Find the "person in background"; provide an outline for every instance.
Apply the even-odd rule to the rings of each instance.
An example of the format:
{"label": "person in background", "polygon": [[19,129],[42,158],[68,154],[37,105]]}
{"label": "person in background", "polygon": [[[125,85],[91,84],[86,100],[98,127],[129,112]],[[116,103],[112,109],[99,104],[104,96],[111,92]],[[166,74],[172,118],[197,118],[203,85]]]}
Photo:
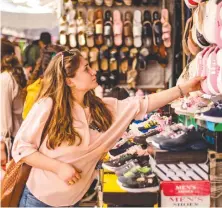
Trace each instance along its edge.
{"label": "person in background", "polygon": [[1,165],[4,166],[10,158],[11,146],[14,138],[22,122],[22,114],[25,94],[24,94],[23,90],[26,86],[26,80],[24,72],[22,67],[19,62],[18,58],[16,57],[14,49],[14,45],[9,41],[5,40],[1,40],[1,71],[0,75],[1,93],[1,100],[0,104],[1,114],[0,124],[1,138]]}
{"label": "person in background", "polygon": [[36,63],[40,56],[40,52],[45,46],[50,45],[52,41],[51,40],[51,34],[47,32],[44,32],[40,34],[40,39],[38,40],[33,41],[32,43],[25,48],[23,55],[23,64],[26,70],[27,75],[29,78],[34,69],[36,65]]}
{"label": "person in background", "polygon": [[27,94],[26,99],[24,105],[23,113],[22,116],[24,120],[35,102],[41,88],[41,85],[44,74],[44,72],[46,69],[48,65],[51,60],[56,54],[65,49],[61,46],[57,45],[46,45],[45,47],[41,49],[40,56],[36,63],[35,70],[34,68],[33,72],[28,81]]}
{"label": "person in background", "polygon": [[[54,56],[45,71],[38,100],[34,105],[17,133],[12,150],[12,154],[16,163],[21,161],[33,167],[21,197],[19,207],[31,207],[70,206],[74,207],[82,198],[89,188],[98,172],[94,169],[104,154],[111,149],[123,134],[130,123],[134,119],[139,120],[143,119],[146,114],[165,105],[170,102],[193,91],[199,90],[201,81],[206,78],[196,77],[183,84],[161,92],[140,97],[130,97],[124,100],[120,100],[113,98],[107,98],[101,99],[95,96],[94,90],[98,85],[96,79],[96,72],[89,65],[78,50],[64,51]],[[40,147],[41,135],[44,127],[47,127],[47,134],[43,142]]]}

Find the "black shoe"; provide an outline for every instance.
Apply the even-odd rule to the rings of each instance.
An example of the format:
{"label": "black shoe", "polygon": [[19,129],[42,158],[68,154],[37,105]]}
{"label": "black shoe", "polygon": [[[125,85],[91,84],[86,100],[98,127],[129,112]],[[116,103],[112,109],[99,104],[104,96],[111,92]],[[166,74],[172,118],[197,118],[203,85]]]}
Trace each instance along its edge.
{"label": "black shoe", "polygon": [[140,177],[142,178],[138,178],[135,180],[132,179],[132,180],[127,181],[127,183],[119,184],[121,188],[129,192],[137,193],[146,192],[157,192],[159,189],[159,185],[157,177],[155,174],[149,174],[151,175]]}
{"label": "black shoe", "polygon": [[114,157],[123,153],[128,149],[136,144],[133,143],[131,142],[127,142],[125,143],[121,146],[118,148],[110,150],[109,153],[110,157]]}
{"label": "black shoe", "polygon": [[140,136],[138,136],[134,137],[133,141],[138,144],[145,145],[147,144],[146,139],[151,136],[153,136],[159,133],[159,131],[158,131],[154,129],[155,130],[152,130]]}
{"label": "black shoe", "polygon": [[208,111],[203,113],[203,116],[206,120],[217,123],[222,123],[222,101],[220,102],[215,103],[215,108],[212,108]]}
{"label": "black shoe", "polygon": [[128,161],[122,166],[118,168],[116,168],[115,172],[117,176],[121,176],[127,172],[132,168],[138,165],[141,167],[148,166],[146,167],[150,167],[149,160],[149,156],[147,155],[145,156],[139,156],[134,159],[132,159]]}
{"label": "black shoe", "polygon": [[183,146],[188,145],[194,141],[201,140],[202,138],[202,136],[200,132],[198,132],[194,129],[188,129],[186,132],[182,131],[177,133],[174,137],[170,137],[161,141],[159,141],[159,145],[163,147],[163,146],[168,147],[179,147]]}
{"label": "black shoe", "polygon": [[128,161],[134,158],[134,159],[138,156],[134,154],[135,155],[129,154],[127,154],[120,157],[120,158],[105,162],[104,162],[102,166],[103,166],[103,168],[111,171],[115,171],[116,169],[117,168],[123,165]]}

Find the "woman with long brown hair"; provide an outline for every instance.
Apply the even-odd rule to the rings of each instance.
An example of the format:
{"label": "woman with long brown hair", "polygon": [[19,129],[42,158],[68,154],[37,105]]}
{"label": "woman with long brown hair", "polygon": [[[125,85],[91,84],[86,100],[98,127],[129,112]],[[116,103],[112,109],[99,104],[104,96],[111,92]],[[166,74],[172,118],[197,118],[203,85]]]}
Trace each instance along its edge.
{"label": "woman with long brown hair", "polygon": [[[97,173],[95,169],[97,163],[104,154],[113,147],[130,123],[132,119],[142,119],[146,113],[162,106],[181,96],[198,89],[201,78],[196,78],[184,84],[159,93],[146,96],[129,98],[120,101],[114,98],[107,98],[101,99],[95,96],[93,89],[97,86],[96,77],[96,72],[89,67],[88,63],[81,55],[78,50],[61,52],[54,57],[45,71],[42,86],[38,100],[33,107],[24,121],[15,139],[13,147],[13,157],[16,162],[22,160],[33,167],[20,201],[20,207],[73,206],[80,201],[89,188]],[[45,139],[40,147],[41,134],[48,119],[50,119]]]}
{"label": "woman with long brown hair", "polygon": [[26,85],[26,80],[24,72],[22,67],[19,62],[18,58],[16,57],[14,49],[14,45],[9,41],[5,40],[1,40],[1,71],[0,75],[1,93],[1,100],[0,104],[1,114],[0,126],[1,134],[1,165],[4,166],[9,159],[12,145],[12,141],[16,134],[22,122],[22,113],[24,100],[24,96],[23,89]]}

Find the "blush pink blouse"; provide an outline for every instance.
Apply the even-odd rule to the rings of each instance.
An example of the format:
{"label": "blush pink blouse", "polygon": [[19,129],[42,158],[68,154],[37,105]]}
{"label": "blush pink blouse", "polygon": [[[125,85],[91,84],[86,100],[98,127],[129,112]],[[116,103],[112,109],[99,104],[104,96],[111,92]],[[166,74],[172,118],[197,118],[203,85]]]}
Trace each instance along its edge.
{"label": "blush pink blouse", "polygon": [[[73,113],[74,120],[73,125],[82,137],[82,142],[80,146],[67,146],[64,144],[53,150],[48,149],[46,146],[47,135],[39,150],[43,154],[47,156],[72,165],[81,170],[82,170],[81,179],[73,185],[68,185],[52,172],[36,168],[32,168],[29,178],[27,182],[27,186],[32,194],[41,201],[51,206],[70,206],[75,204],[82,198],[89,188],[97,173],[95,169],[97,163],[103,155],[111,149],[127,128],[130,123],[133,119],[143,119],[148,109],[148,96],[143,97],[133,97],[120,101],[114,98],[107,98],[103,99],[104,102],[113,114],[114,121],[110,128],[105,132],[100,132],[89,129],[84,110],[81,106],[76,103],[74,104]],[[36,152],[39,145],[42,131],[49,115],[53,104],[51,98],[45,98],[37,102],[33,107],[24,121],[15,138],[12,153],[13,157],[16,162],[20,161],[24,157]]]}

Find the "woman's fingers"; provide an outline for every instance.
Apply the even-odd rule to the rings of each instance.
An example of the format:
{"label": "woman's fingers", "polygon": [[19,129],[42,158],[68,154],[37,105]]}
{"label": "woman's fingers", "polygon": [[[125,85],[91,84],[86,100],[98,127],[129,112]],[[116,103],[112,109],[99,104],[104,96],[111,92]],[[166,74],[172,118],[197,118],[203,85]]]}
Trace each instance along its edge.
{"label": "woman's fingers", "polygon": [[81,179],[81,176],[79,172],[76,172],[74,175],[74,177],[78,178],[76,179]]}

